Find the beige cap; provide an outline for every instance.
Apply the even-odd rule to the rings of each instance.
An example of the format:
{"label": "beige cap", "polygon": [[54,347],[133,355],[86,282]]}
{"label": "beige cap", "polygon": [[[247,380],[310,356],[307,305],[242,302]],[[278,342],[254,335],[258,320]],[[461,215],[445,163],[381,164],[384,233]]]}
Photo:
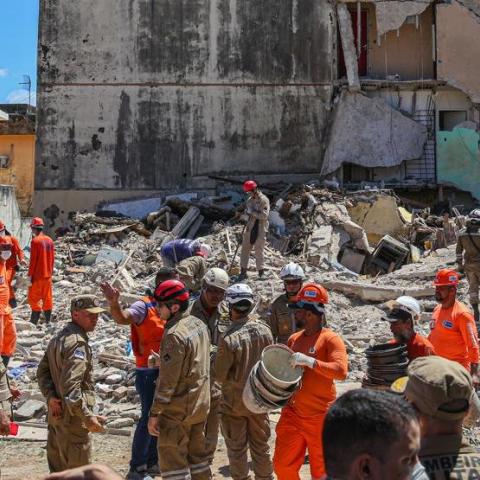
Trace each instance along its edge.
{"label": "beige cap", "polygon": [[[408,381],[404,382],[404,396],[422,413],[443,420],[458,420],[463,418],[468,410],[469,405],[473,390],[472,378],[467,370],[460,364],[438,356],[429,356],[415,359],[408,367]],[[395,391],[401,391],[396,383],[398,388],[392,387]]]}
{"label": "beige cap", "polygon": [[71,312],[75,311],[84,310],[88,311],[90,313],[101,313],[106,311],[104,308],[100,307],[100,303],[98,298],[94,295],[83,295],[72,298],[71,303]]}

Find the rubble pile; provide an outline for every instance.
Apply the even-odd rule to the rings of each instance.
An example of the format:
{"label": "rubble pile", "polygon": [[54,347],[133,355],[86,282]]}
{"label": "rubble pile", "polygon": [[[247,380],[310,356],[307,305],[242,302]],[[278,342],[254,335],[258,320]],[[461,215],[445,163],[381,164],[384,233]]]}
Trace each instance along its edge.
{"label": "rubble pile", "polygon": [[[454,247],[437,249],[432,245],[412,256],[412,231],[422,242],[427,226],[435,234],[445,227],[430,216],[407,220],[409,212],[400,210],[397,198],[387,192],[363,192],[347,195],[326,189],[304,186],[296,189],[282,190],[282,197],[273,198],[268,241],[265,252],[266,278],[260,280],[252,269],[247,280],[258,297],[257,313],[264,317],[271,302],[283,292],[283,285],[278,275],[283,265],[290,261],[298,262],[304,269],[308,279],[323,284],[329,291],[330,301],[327,307],[327,325],[341,334],[348,346],[350,367],[349,381],[362,382],[366,369],[365,349],[372,345],[387,342],[391,335],[387,324],[381,320],[383,303],[404,294],[413,295],[420,301],[425,312],[419,325],[421,333],[428,333],[428,320],[434,305],[432,280],[437,269],[455,263]],[[26,300],[26,271],[19,272],[17,285],[19,305],[14,311],[18,332],[17,352],[10,365],[9,375],[23,393],[15,414],[24,421],[44,419],[47,408],[35,382],[35,371],[51,337],[70,317],[69,309],[71,296],[95,292],[100,298],[99,284],[107,280],[121,291],[121,301],[126,307],[152,287],[155,275],[161,265],[160,246],[168,239],[193,231],[212,247],[212,254],[208,259],[209,266],[220,266],[234,274],[238,272],[238,258],[232,262],[236,246],[241,240],[243,225],[232,218],[240,206],[233,206],[226,197],[215,197],[219,200],[197,201],[196,205],[184,200],[172,200],[142,221],[123,217],[88,214],[77,214],[74,219],[75,228],[57,239],[54,284],[54,310],[51,324],[40,323],[37,328],[28,322],[30,313]],[[130,428],[139,417],[140,407],[134,385],[134,361],[131,352],[130,329],[115,324],[108,314],[101,314],[96,330],[90,336],[96,364],[94,369],[98,399],[98,413],[109,418],[107,426],[111,432],[130,435]],[[392,220],[392,210],[384,206],[394,207],[396,217]],[[461,285],[460,293],[465,297],[466,287]],[[378,203],[384,217],[378,216]],[[401,249],[403,257],[395,256]]]}

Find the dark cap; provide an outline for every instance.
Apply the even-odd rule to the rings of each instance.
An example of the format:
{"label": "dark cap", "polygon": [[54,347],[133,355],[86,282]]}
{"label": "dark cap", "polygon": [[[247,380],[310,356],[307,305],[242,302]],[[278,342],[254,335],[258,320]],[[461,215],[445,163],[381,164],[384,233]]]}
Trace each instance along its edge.
{"label": "dark cap", "polygon": [[94,295],[80,295],[72,298],[71,303],[71,312],[76,311],[85,310],[91,313],[101,313],[107,311],[100,306],[99,299]]}

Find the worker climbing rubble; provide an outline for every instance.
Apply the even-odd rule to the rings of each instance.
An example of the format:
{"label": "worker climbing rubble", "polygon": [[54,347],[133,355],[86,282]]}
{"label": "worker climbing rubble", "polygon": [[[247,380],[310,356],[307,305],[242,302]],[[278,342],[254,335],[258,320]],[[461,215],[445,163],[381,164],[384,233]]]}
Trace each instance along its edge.
{"label": "worker climbing rubble", "polygon": [[462,364],[471,374],[475,385],[480,384],[478,368],[479,358],[479,349],[477,332],[473,317],[467,307],[457,299],[457,289],[459,281],[459,276],[457,272],[451,269],[444,269],[437,272],[434,283],[435,287],[435,296],[438,304],[432,315],[432,320],[430,325],[431,331],[428,339],[432,344],[437,355]]}
{"label": "worker climbing rubble", "polygon": [[287,346],[293,350],[291,365],[305,368],[300,388],[292,397],[287,406],[283,408],[276,430],[277,435],[273,463],[278,480],[291,480],[300,479],[299,471],[304,461],[306,451],[308,450],[311,475],[313,479],[320,479],[325,473],[323,457],[322,436],[323,423],[328,407],[336,398],[334,380],[344,380],[347,375],[348,360],[345,346],[341,338],[327,327],[325,309],[329,299],[325,288],[317,284],[307,283],[299,292],[296,303],[290,306],[304,311],[304,317],[298,326],[299,330],[290,337]]}
{"label": "worker climbing rubble", "polygon": [[240,262],[241,270],[240,275],[236,281],[242,281],[246,279],[250,254],[253,247],[255,254],[256,267],[260,278],[264,277],[264,252],[266,237],[268,230],[268,221],[270,210],[270,204],[269,200],[260,190],[256,182],[252,180],[246,180],[243,185],[243,191],[249,195],[246,204],[246,208],[245,212],[248,217],[247,223],[243,233]]}
{"label": "worker climbing rubble", "polygon": [[30,281],[30,286],[28,292],[28,302],[32,310],[30,320],[33,324],[37,325],[43,310],[46,323],[50,323],[53,305],[52,290],[52,280],[54,264],[55,247],[51,238],[43,233],[44,223],[40,217],[34,217],[31,223],[32,238],[30,250],[30,260],[28,274]]}
{"label": "worker climbing rubble", "polygon": [[478,331],[480,327],[479,296],[480,280],[480,209],[475,209],[468,215],[466,228],[460,231],[457,241],[456,252],[458,271],[466,275],[469,285],[469,298],[474,314],[474,318]]}
{"label": "worker climbing rubble", "polygon": [[415,331],[415,324],[418,320],[421,312],[420,304],[413,297],[407,296],[400,296],[391,306],[391,310],[382,319],[390,323],[390,329],[394,337],[391,343],[404,344],[407,346],[407,354],[410,362],[416,358],[435,354],[434,348],[430,341]]}
{"label": "worker climbing rubble", "polygon": [[154,399],[150,412],[148,427],[150,434],[158,437],[158,447],[159,465],[163,479],[191,479],[196,480],[211,479],[211,474],[205,442],[205,425],[210,405],[210,343],[208,329],[201,320],[191,315],[189,311],[189,292],[183,283],[177,280],[168,280],[158,285],[155,292],[156,307],[160,317],[166,322],[165,331],[160,348],[160,364]]}
{"label": "worker climbing rubble", "polygon": [[94,414],[95,398],[95,384],[93,378],[93,357],[87,334],[96,328],[99,313],[106,312],[99,305],[98,299],[92,295],[81,295],[71,299],[71,320],[50,342],[37,370],[37,379],[40,389],[48,404],[48,423],[47,458],[50,471],[55,472],[88,464],[91,458],[91,440],[88,432],[103,432],[106,418]]}
{"label": "worker climbing rubble", "polygon": [[287,306],[293,303],[305,280],[305,274],[301,266],[295,263],[290,262],[281,269],[280,273],[280,277],[283,281],[285,292],[276,298],[271,305],[268,314],[268,322],[271,328],[274,339],[276,343],[286,344],[289,338],[296,330],[294,311]]}
{"label": "worker climbing rubble", "polygon": [[220,337],[224,334],[231,322],[229,316],[229,310],[227,304],[224,300],[226,290],[229,284],[229,276],[225,271],[219,268],[212,268],[206,272],[202,282],[202,288],[200,297],[193,302],[190,311],[192,315],[202,320],[209,330],[211,346],[210,349],[210,379],[211,391],[210,408],[206,424],[205,431],[208,459],[212,462],[217,446],[220,421],[220,406],[221,392],[220,387],[215,380],[214,366]]}

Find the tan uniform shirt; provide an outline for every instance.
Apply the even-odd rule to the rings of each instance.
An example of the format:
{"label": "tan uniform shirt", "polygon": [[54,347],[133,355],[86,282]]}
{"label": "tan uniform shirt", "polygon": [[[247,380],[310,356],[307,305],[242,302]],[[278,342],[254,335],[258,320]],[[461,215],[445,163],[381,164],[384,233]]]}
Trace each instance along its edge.
{"label": "tan uniform shirt", "polygon": [[270,211],[270,203],[268,197],[258,190],[255,197],[250,196],[246,203],[246,212],[250,217],[247,226],[246,231],[250,232],[257,218],[259,221],[259,232],[268,232],[268,219]]}
{"label": "tan uniform shirt", "polygon": [[480,267],[480,231],[467,232],[464,228],[460,233],[458,237],[456,249],[457,263],[463,264],[467,267],[474,264],[478,267]]}
{"label": "tan uniform shirt", "polygon": [[188,311],[177,315],[167,322],[165,331],[160,348],[160,365],[154,400],[151,410],[151,415],[162,415],[169,419],[192,425],[200,423],[206,419],[210,405],[210,387],[209,382],[210,364],[209,359],[210,345],[208,329],[201,320],[193,316]]}
{"label": "tan uniform shirt", "polygon": [[455,435],[442,435],[444,436],[428,437],[422,440],[421,448],[419,454],[420,461],[424,466],[429,478],[437,480],[462,479],[469,479],[480,478],[480,455],[478,451],[468,444],[461,436]]}
{"label": "tan uniform shirt", "polygon": [[200,256],[193,256],[180,261],[175,267],[182,281],[190,291],[195,291],[200,290],[203,278],[207,270],[206,260]]}
{"label": "tan uniform shirt", "polygon": [[296,331],[294,313],[292,309],[288,308],[288,298],[286,294],[282,294],[274,300],[270,307],[268,314],[268,320],[275,342],[286,344],[290,336]]}
{"label": "tan uniform shirt", "polygon": [[64,412],[64,420],[67,415],[80,417],[83,421],[87,416],[93,415],[93,409],[95,402],[94,383],[92,373],[93,368],[92,361],[92,354],[87,335],[83,328],[72,322],[66,325],[50,342],[37,370],[37,379],[41,392],[47,400],[53,396],[61,399]]}
{"label": "tan uniform shirt", "polygon": [[220,340],[215,367],[216,380],[222,385],[223,400],[221,409],[223,413],[236,416],[252,415],[250,411],[244,405],[242,399],[243,390],[252,368],[260,358],[264,348],[274,342],[269,326],[255,316],[250,315],[240,320],[234,321]]}

